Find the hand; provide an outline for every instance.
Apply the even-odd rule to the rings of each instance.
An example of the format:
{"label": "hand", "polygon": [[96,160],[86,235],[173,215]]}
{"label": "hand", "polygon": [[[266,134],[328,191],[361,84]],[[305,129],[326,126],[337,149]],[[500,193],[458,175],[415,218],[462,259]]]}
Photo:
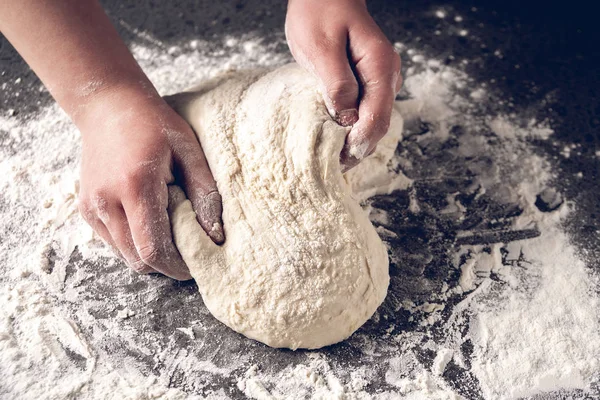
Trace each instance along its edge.
{"label": "hand", "polygon": [[385,134],[389,126],[394,99],[402,84],[400,73],[400,58],[368,12],[365,0],[289,0],[286,22],[286,36],[290,50],[298,63],[318,77],[321,83],[324,100],[331,115],[343,126],[353,126],[347,138],[341,156],[341,160],[344,170],[350,169],[375,150],[377,143]]}
{"label": "hand", "polygon": [[18,1],[0,0],[0,29],[35,71],[61,106],[72,118],[82,133],[83,149],[81,172],[80,212],[103,239],[139,273],[159,272],[177,279],[190,279],[190,274],[174,245],[166,209],[168,201],[167,184],[175,181],[183,187],[195,210],[200,224],[218,245],[224,241],[221,213],[221,199],[199,143],[191,129],[160,97],[121,39],[97,0],[68,0],[54,1],[38,0]]}
{"label": "hand", "polygon": [[224,242],[224,236],[221,217],[222,208],[221,199],[198,140],[189,125],[152,90],[150,94],[121,88],[101,92],[76,115],[75,121],[82,132],[83,139],[80,198],[80,212],[93,229],[125,259],[131,268],[140,273],[158,272],[179,280],[191,279],[189,271],[172,241],[172,234],[167,212],[168,198],[167,185],[175,181],[183,187],[195,210],[200,224],[216,244]]}

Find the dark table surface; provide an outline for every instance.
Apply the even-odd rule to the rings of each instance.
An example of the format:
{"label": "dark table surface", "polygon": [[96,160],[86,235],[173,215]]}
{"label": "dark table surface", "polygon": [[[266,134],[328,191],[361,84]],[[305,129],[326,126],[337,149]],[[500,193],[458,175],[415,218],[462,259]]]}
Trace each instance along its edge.
{"label": "dark table surface", "polygon": [[[461,59],[471,60],[464,70],[477,81],[488,82],[494,78],[497,91],[510,95],[511,104],[498,105],[499,111],[526,110],[540,119],[549,118],[555,131],[551,141],[533,141],[535,149],[553,161],[557,177],[555,185],[564,195],[578,205],[566,223],[579,247],[586,250],[589,260],[600,260],[600,244],[597,233],[600,229],[597,175],[600,131],[600,52],[598,48],[600,32],[592,7],[573,3],[550,4],[541,2],[488,1],[481,4],[461,1],[400,1],[370,0],[369,7],[388,37],[451,65]],[[157,293],[151,305],[141,296],[135,297],[130,307],[134,311],[150,307],[154,312],[140,322],[142,329],[153,332],[153,344],[144,343],[142,347],[193,353],[198,359],[209,359],[216,365],[227,364],[229,358],[242,357],[265,361],[261,368],[276,371],[305,359],[306,353],[275,350],[237,335],[208,316],[193,283],[179,283],[156,277],[149,280],[130,281],[115,278],[121,287],[105,280],[89,288],[89,295],[110,304],[113,291],[140,293],[151,290]],[[107,1],[102,2],[127,42],[141,40],[127,26],[147,31],[165,47],[195,38],[213,38],[255,31],[268,40],[282,41],[285,1],[238,0],[218,2],[198,1]],[[425,212],[417,216],[408,213],[409,192],[400,192],[393,196],[376,199],[375,203],[389,211],[397,223],[395,232],[402,238],[393,244],[395,255],[401,262],[391,268],[392,281],[391,294],[379,314],[388,314],[393,320],[370,321],[360,333],[378,343],[392,322],[397,330],[421,330],[403,314],[395,316],[392,300],[426,300],[429,292],[437,290],[445,282],[458,279],[450,271],[448,258],[460,227]],[[47,92],[38,93],[39,81],[4,38],[0,37],[0,81],[8,83],[8,88],[0,93],[0,110],[14,109],[21,115],[32,115],[52,101]],[[222,386],[233,397],[241,397],[234,379],[187,369],[183,366],[171,366],[169,385],[202,395]],[[327,355],[343,371],[362,364],[359,339],[326,348]],[[136,347],[116,336],[103,344],[108,351],[125,353],[137,360],[148,373],[155,373],[164,367],[148,354],[136,353]],[[479,398],[478,384],[468,371],[455,366],[450,368],[445,377],[458,392],[470,398]],[[457,35],[437,36],[435,30],[452,28],[454,21],[430,17],[438,9],[466,16],[461,26],[472,34],[468,39]],[[187,326],[199,318],[204,322],[205,336],[200,347],[190,337],[162,334],[164,327]],[[426,203],[445,198],[448,192],[464,189],[454,181],[452,187],[422,185],[418,193]],[[558,158],[563,144],[581,143],[581,154]],[[36,94],[14,97],[11,87],[16,78],[21,78],[21,91]],[[507,211],[486,207],[479,210],[487,219]],[[381,381],[366,389],[373,391],[386,389],[383,369],[378,372]],[[120,275],[121,265],[103,269],[106,274]],[[85,261],[75,254],[71,263],[86,269]],[[424,364],[431,363],[432,355],[423,350],[421,357]],[[99,308],[89,312],[102,319],[105,311]],[[403,54],[404,68],[411,66],[410,58]],[[410,285],[397,276],[412,276]],[[578,172],[584,172],[583,179],[571,179]],[[283,44],[274,51],[287,52]],[[504,57],[493,55],[498,48]],[[375,368],[380,359],[371,358]]]}
{"label": "dark table surface", "polygon": [[[472,60],[466,71],[477,80],[484,82],[494,78],[499,91],[510,93],[514,109],[521,109],[542,101],[550,94],[558,99],[546,112],[554,120],[555,139],[569,143],[582,143],[582,156],[561,159],[558,167],[570,176],[579,171],[586,171],[586,180],[570,181],[566,189],[588,214],[577,219],[585,222],[585,231],[598,230],[598,204],[595,200],[596,187],[598,136],[600,128],[599,80],[600,66],[600,29],[594,15],[594,7],[585,2],[497,1],[476,2],[388,1],[371,0],[367,3],[374,17],[391,40],[403,42],[407,47],[418,48],[428,56],[443,59],[452,54],[457,61],[463,58]],[[166,46],[195,38],[213,38],[230,34],[241,34],[250,30],[257,31],[266,38],[282,38],[286,2],[224,1],[219,6],[206,1],[182,1],[178,4],[164,2],[104,1],[105,8],[114,20],[123,21],[130,26],[149,33]],[[0,107],[30,114],[53,101],[47,92],[35,96],[35,102],[29,96],[13,97],[10,85],[17,78],[21,78],[26,88],[38,88],[39,81],[6,40],[0,36],[1,81],[9,83],[8,89],[0,93]],[[439,38],[434,31],[452,23],[433,18],[422,18],[438,8],[469,17],[461,25],[477,36],[477,41],[456,36]],[[140,39],[123,25],[116,21],[118,29],[127,42]],[[496,48],[501,50],[503,58],[492,55]],[[561,147],[545,148],[550,153],[559,151]],[[409,65],[404,54],[404,66]],[[288,51],[284,46],[279,51]]]}

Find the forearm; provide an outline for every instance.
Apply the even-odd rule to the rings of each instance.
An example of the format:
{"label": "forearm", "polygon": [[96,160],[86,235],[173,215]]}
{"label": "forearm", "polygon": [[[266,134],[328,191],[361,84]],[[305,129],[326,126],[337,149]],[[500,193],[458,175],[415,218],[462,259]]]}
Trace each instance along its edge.
{"label": "forearm", "polygon": [[94,0],[0,0],[0,30],[15,47],[47,87],[53,96],[65,111],[75,118],[91,99],[99,93],[119,88],[142,95],[156,96],[156,92],[122,41],[98,2]]}

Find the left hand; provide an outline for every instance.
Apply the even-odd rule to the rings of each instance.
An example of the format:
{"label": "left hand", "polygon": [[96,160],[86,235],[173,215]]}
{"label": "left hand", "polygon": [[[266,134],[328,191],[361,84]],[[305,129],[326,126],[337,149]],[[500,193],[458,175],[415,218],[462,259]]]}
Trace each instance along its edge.
{"label": "left hand", "polygon": [[324,99],[330,113],[338,123],[344,126],[352,126],[341,155],[341,161],[344,171],[350,169],[375,150],[377,143],[386,133],[389,127],[394,99],[402,84],[400,72],[400,58],[367,10],[366,0],[289,0],[285,31],[290,50],[298,63],[310,72],[315,74],[320,81]]}

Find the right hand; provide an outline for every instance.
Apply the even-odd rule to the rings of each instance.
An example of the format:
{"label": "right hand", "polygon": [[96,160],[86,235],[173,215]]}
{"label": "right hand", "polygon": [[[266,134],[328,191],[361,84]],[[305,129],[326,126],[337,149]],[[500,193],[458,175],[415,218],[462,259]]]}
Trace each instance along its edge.
{"label": "right hand", "polygon": [[83,134],[80,198],[79,208],[83,217],[100,236],[138,273],[158,272],[179,280],[192,279],[189,271],[174,244],[167,210],[168,200],[167,185],[177,182],[184,190],[191,201],[199,223],[216,244],[222,244],[224,240],[221,198],[199,142],[189,125],[154,92],[141,93],[136,89],[119,88],[100,92],[73,118]]}
{"label": "right hand", "polygon": [[377,144],[387,132],[390,124],[394,100],[402,85],[401,66],[400,58],[389,41],[370,15],[365,0],[289,0],[285,30],[290,50],[298,63],[319,79],[324,100],[330,113],[341,126],[353,126],[347,137],[340,159],[343,172],[355,166],[365,157],[374,152]]}

